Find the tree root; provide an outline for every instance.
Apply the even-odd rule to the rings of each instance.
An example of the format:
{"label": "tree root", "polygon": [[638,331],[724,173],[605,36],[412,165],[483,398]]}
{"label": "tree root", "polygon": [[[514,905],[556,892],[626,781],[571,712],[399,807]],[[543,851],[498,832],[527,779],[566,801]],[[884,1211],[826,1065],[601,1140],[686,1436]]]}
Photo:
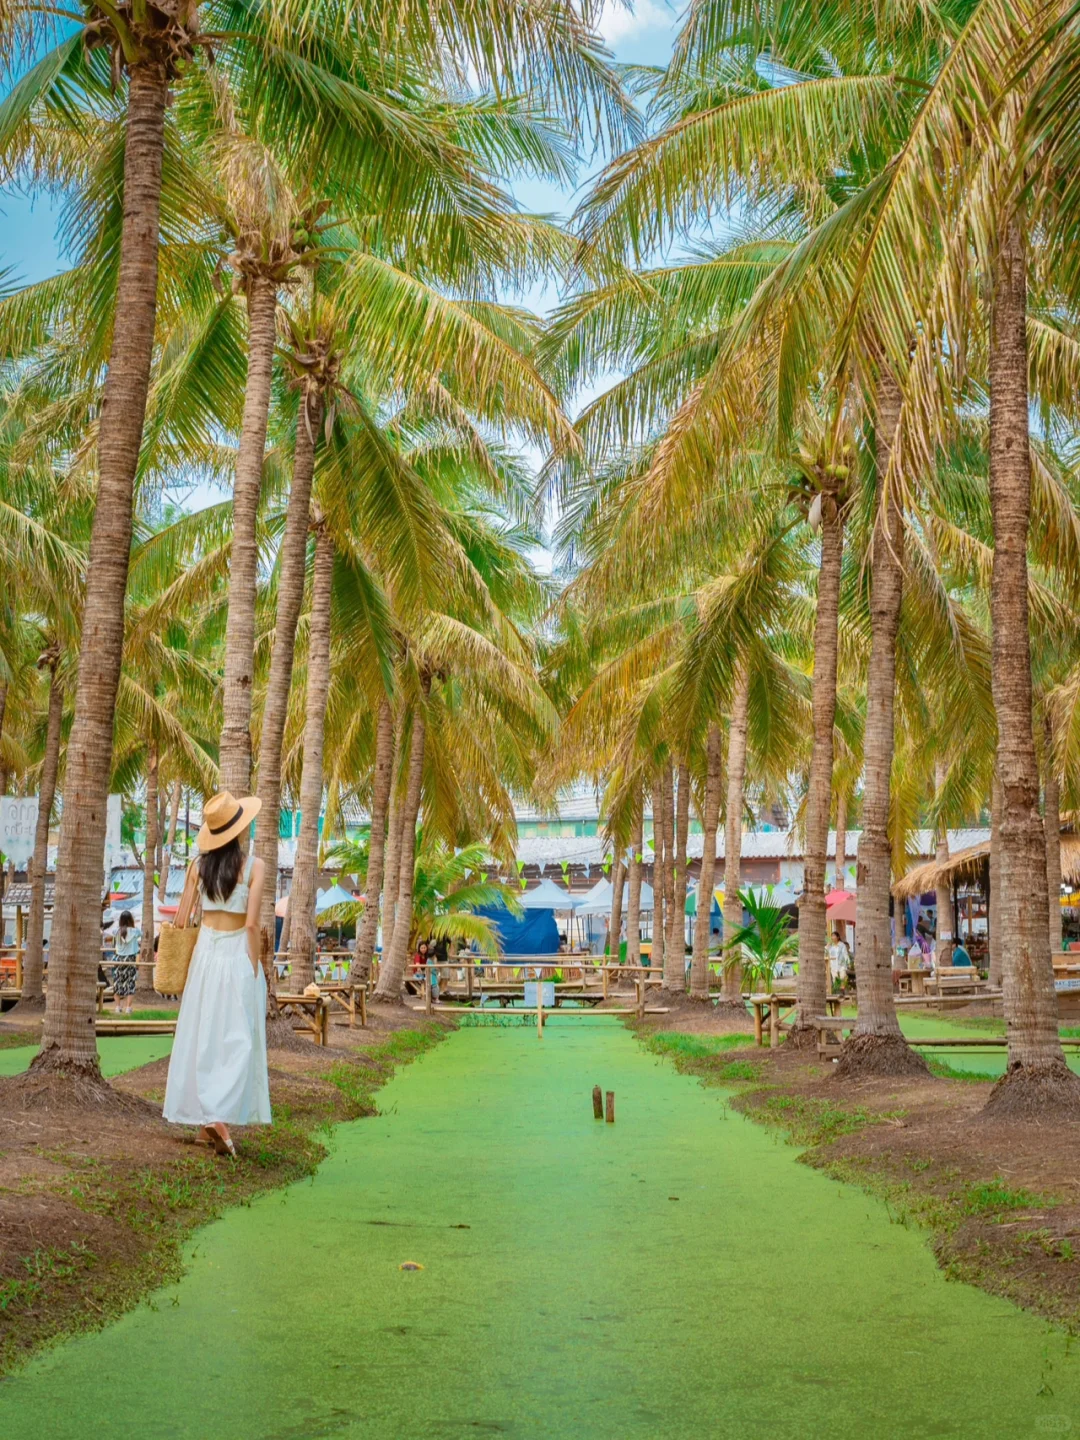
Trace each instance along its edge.
{"label": "tree root", "polygon": [[314,1042],[310,1039],[305,1039],[302,1033],[293,1028],[293,1023],[289,1018],[280,1014],[276,1016],[267,1016],[266,1025],[267,1049],[290,1051],[294,1053],[310,1053]]}
{"label": "tree root", "polygon": [[719,1016],[728,1016],[745,1020],[749,1028],[751,1024],[751,1019],[742,1000],[732,1000],[719,997],[713,1007],[715,1013]]}
{"label": "tree root", "polygon": [[841,1056],[833,1073],[840,1078],[896,1077],[905,1076],[927,1078],[931,1073],[923,1056],[913,1049],[900,1034],[854,1034],[844,1044]]}
{"label": "tree root", "polygon": [[802,1052],[811,1051],[816,1058],[818,1039],[818,1033],[815,1027],[807,1025],[800,1025],[796,1019],[784,1033],[785,1037],[783,1047],[786,1052],[798,1051]]}
{"label": "tree root", "polygon": [[103,1077],[96,1057],[77,1060],[63,1057],[58,1047],[50,1047],[37,1055],[25,1073],[0,1081],[0,1107],[16,1110],[89,1110],[95,1113],[123,1113],[144,1118],[160,1118],[160,1110],[142,1098],[115,1090]]}
{"label": "tree root", "polygon": [[975,1119],[990,1122],[1020,1120],[1036,1121],[1053,1119],[1080,1120],[1080,1078],[1070,1070],[1062,1059],[1055,1058],[1044,1061],[1028,1063],[1013,1061],[994,1086],[985,1106]]}
{"label": "tree root", "polygon": [[8,1013],[11,1017],[40,1017],[44,1014],[45,1006],[45,999],[42,995],[38,997],[22,997]]}

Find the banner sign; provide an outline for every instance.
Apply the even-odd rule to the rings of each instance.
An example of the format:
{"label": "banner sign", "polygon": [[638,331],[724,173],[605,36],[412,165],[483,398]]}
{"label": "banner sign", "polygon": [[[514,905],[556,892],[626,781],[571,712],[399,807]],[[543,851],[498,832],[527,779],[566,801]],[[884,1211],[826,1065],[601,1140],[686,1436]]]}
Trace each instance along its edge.
{"label": "banner sign", "polygon": [[7,860],[14,862],[17,868],[25,868],[33,853],[38,812],[38,796],[4,796],[0,801],[0,849]]}

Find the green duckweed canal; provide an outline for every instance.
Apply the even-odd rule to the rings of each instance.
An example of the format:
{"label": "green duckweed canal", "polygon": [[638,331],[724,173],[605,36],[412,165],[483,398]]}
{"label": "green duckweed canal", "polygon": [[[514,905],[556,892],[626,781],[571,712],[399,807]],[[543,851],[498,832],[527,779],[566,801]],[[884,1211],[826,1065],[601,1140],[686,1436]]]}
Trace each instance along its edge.
{"label": "green duckweed canal", "polygon": [[[111,1077],[150,1063],[171,1053],[172,1035],[109,1038],[99,1038],[97,1043],[102,1074]],[[18,1074],[27,1068],[37,1051],[38,1046],[19,1046],[0,1051],[0,1077]]]}
{"label": "green duckweed canal", "polygon": [[[726,1098],[643,1051],[628,1032],[600,1019],[551,1024],[542,1043],[530,1029],[464,1029],[397,1075],[380,1096],[382,1116],[340,1127],[316,1179],[234,1211],[195,1238],[188,1277],[104,1332],[68,1343],[0,1385],[0,1434],[7,1440],[172,1440],[294,1440],[502,1435],[517,1437],[1006,1437],[1063,1433],[1080,1422],[1080,1365],[1062,1335],[1005,1302],[943,1279],[921,1233],[890,1224],[884,1206],[799,1164],[794,1149],[729,1109]],[[617,1125],[594,1123],[589,1095],[594,1082],[617,1093]]]}

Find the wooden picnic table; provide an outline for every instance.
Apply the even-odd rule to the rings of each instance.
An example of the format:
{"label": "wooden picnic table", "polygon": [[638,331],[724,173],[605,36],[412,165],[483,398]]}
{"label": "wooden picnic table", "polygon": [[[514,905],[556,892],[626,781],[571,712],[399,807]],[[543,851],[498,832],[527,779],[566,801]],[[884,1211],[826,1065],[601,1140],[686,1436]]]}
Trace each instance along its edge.
{"label": "wooden picnic table", "polygon": [[325,995],[295,995],[283,994],[279,992],[276,997],[279,1008],[283,1011],[291,1013],[299,1012],[303,1014],[308,1027],[312,1031],[316,1045],[328,1046],[330,1002]]}
{"label": "wooden picnic table", "polygon": [[[796,991],[763,992],[743,997],[749,999],[754,1011],[755,1037],[756,1044],[760,1046],[764,1044],[764,1015],[768,1010],[769,1018],[770,1048],[778,1048],[780,1041],[780,1033],[784,1026],[783,1012],[789,1012],[797,1006]],[[825,1005],[830,1015],[839,1015],[844,996],[825,996]]]}
{"label": "wooden picnic table", "polygon": [[355,981],[345,982],[318,982],[320,991],[332,1004],[339,1007],[349,1014],[349,1028],[355,1028],[357,1011],[359,1011],[361,1028],[367,1027],[367,1012],[366,1005],[368,988],[366,983]]}
{"label": "wooden picnic table", "polygon": [[893,971],[893,975],[899,977],[899,993],[908,994],[923,996],[926,992],[926,980],[930,973],[929,971],[921,968],[906,968]]}

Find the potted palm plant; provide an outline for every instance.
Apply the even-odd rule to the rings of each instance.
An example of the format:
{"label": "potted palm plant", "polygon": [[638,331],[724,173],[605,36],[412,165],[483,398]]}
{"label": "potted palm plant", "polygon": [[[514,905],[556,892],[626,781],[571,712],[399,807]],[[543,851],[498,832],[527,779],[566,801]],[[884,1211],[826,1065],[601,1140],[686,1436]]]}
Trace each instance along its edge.
{"label": "potted palm plant", "polygon": [[777,967],[783,961],[798,956],[798,933],[790,928],[789,917],[783,908],[772,903],[773,887],[767,886],[763,895],[749,888],[739,892],[739,899],[747,922],[733,929],[723,945],[723,966],[726,971],[740,965],[744,977],[749,983],[751,990],[771,991]]}

